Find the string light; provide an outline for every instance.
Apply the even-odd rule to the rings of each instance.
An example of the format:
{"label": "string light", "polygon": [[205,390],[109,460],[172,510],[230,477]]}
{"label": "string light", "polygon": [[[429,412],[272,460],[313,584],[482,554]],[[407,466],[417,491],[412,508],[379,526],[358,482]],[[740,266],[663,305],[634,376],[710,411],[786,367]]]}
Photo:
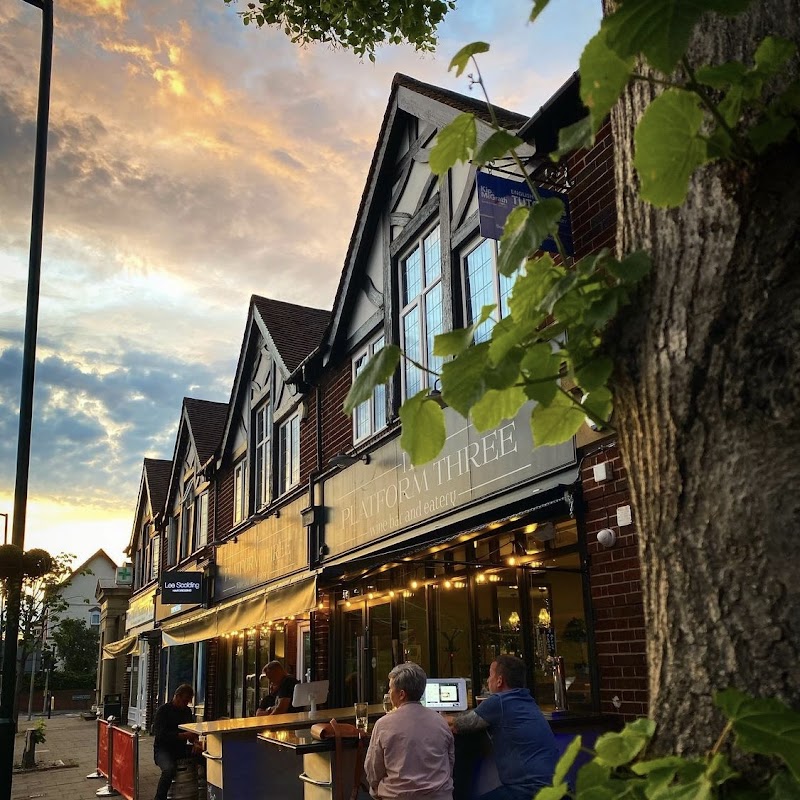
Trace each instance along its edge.
{"label": "string light", "polygon": [[411,589],[415,590],[418,588],[419,584],[417,580],[415,579],[410,582]]}
{"label": "string light", "polygon": [[447,590],[448,589],[452,588],[452,583],[449,579],[444,582],[444,586]]}
{"label": "string light", "polygon": [[484,583],[486,582],[486,578],[485,574],[481,573],[479,573],[476,578],[476,582],[479,583]]}

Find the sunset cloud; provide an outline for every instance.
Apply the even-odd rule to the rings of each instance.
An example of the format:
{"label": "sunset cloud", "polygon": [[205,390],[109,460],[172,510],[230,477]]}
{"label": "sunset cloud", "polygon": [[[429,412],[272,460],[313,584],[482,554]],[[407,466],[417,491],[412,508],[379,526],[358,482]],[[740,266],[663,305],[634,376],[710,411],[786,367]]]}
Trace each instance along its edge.
{"label": "sunset cloud", "polygon": [[[297,48],[280,31],[248,29],[222,0],[154,2],[115,0],[65,0],[56,4],[56,15],[35,413],[30,486],[32,503],[49,511],[35,517],[43,542],[49,525],[57,547],[58,518],[74,522],[85,509],[83,557],[101,546],[88,532],[102,529],[119,553],[127,540],[143,456],[170,458],[183,395],[227,401],[250,294],[330,308],[395,71],[465,93],[469,83],[446,71],[450,57],[464,43],[482,38],[494,44],[480,65],[494,102],[532,115],[576,67],[581,47],[595,30],[601,9],[594,0],[561,0],[547,9],[541,26],[526,26],[531,0],[462,0],[440,32],[440,54],[421,56],[405,48],[382,48],[375,65],[323,46]],[[0,512],[11,511],[26,282],[41,13],[20,2],[0,5],[0,365]]]}

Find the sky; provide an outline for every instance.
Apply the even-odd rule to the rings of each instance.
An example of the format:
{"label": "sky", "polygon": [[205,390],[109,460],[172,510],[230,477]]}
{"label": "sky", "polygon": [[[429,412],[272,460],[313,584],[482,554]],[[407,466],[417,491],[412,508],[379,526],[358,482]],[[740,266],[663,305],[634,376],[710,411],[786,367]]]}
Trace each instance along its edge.
{"label": "sky", "polygon": [[[242,26],[235,6],[216,0],[55,0],[55,30],[35,394],[25,546],[71,553],[81,562],[101,547],[120,564],[130,537],[144,457],[171,459],[183,396],[228,402],[251,294],[322,308],[331,306],[395,72],[468,94],[468,80],[446,71],[450,58],[463,45],[476,40],[491,42],[492,50],[479,59],[492,102],[531,116],[576,69],[582,47],[598,28],[599,0],[554,0],[533,26],[527,23],[532,0],[460,0],[440,29],[436,54],[420,55],[407,45],[378,49],[375,64],[325,46],[298,47],[277,30]],[[12,516],[28,262],[41,13],[20,0],[0,4],[0,514]]]}

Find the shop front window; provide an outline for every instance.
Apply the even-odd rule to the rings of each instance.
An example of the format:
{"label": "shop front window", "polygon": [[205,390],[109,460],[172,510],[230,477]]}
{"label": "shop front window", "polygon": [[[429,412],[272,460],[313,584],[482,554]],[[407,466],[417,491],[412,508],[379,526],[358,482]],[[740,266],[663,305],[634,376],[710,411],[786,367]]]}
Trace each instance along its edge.
{"label": "shop front window", "polygon": [[465,677],[471,684],[472,662],[469,606],[467,596],[467,580],[456,578],[446,578],[434,593],[435,604],[434,609],[436,623],[434,628],[437,632],[438,677]]}
{"label": "shop front window", "polygon": [[167,691],[166,695],[168,700],[172,698],[177,687],[184,683],[194,686],[193,676],[194,664],[194,652],[195,646],[190,644],[167,647],[168,666],[167,671]]}
{"label": "shop front window", "polygon": [[402,653],[402,661],[412,661],[420,665],[427,674],[431,674],[431,663],[429,647],[428,622],[426,600],[426,590],[421,586],[416,589],[403,592],[399,601],[399,627],[400,645]]}
{"label": "shop front window", "polygon": [[246,673],[245,678],[246,682],[245,689],[245,717],[254,716],[260,698],[259,691],[259,675],[257,666],[258,635],[255,630],[246,637]]}

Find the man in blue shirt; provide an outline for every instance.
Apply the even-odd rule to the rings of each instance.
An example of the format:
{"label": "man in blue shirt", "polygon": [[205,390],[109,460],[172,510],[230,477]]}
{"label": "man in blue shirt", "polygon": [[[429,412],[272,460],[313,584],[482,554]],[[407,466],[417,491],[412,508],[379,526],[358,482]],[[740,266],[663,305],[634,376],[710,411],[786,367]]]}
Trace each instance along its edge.
{"label": "man in blue shirt", "polygon": [[475,709],[448,720],[455,733],[486,730],[492,740],[494,755],[501,786],[481,796],[480,800],[530,800],[540,788],[551,785],[557,759],[555,738],[541,711],[528,690],[524,688],[525,676],[524,662],[515,656],[504,654],[491,663],[488,684],[491,695]]}

